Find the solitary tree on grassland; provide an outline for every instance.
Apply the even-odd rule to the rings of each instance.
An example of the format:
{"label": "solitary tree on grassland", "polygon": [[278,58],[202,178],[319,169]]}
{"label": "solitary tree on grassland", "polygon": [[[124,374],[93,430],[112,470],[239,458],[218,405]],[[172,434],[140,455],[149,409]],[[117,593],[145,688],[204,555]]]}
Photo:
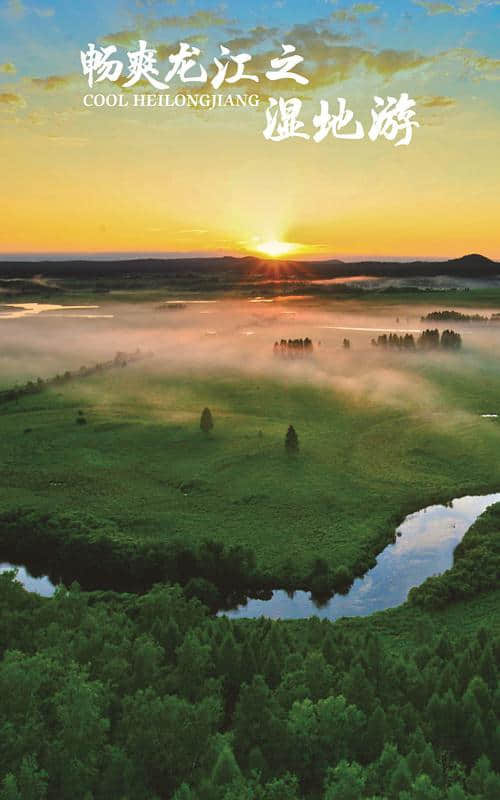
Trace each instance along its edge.
{"label": "solitary tree on grassland", "polygon": [[208,407],[203,409],[200,420],[200,427],[203,432],[207,434],[211,431],[214,425],[212,415]]}
{"label": "solitary tree on grassland", "polygon": [[294,453],[298,452],[299,448],[299,443],[297,434],[293,426],[291,424],[287,431],[285,439],[285,447],[288,453]]}

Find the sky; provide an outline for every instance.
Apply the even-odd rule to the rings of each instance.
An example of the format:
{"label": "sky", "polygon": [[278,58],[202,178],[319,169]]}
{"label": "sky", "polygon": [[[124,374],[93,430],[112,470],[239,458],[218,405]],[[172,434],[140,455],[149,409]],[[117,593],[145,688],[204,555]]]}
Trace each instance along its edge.
{"label": "sky", "polygon": [[[11,256],[49,254],[259,255],[313,259],[336,258],[450,258],[476,251],[500,261],[500,156],[500,0],[379,0],[370,3],[339,0],[233,0],[224,4],[205,0],[84,0],[0,0],[0,122],[2,213],[0,219],[0,251]],[[186,103],[188,93],[199,102],[200,95],[257,95],[258,105],[208,109],[165,106],[135,107],[135,95]],[[99,52],[113,44],[117,51],[107,56],[124,64],[118,80],[103,79],[90,87],[79,56],[93,44]],[[150,76],[162,84],[182,41],[201,50],[189,75],[199,74],[200,64],[207,70],[207,83],[183,82],[177,73],[168,82],[168,88],[152,86]],[[216,56],[221,61],[245,53],[251,56],[244,69],[259,78],[212,86]],[[266,78],[272,60],[281,57],[283,44],[291,44],[304,60],[293,69],[308,81]],[[129,52],[138,52],[142,39],[153,52],[156,70],[129,87]],[[415,103],[401,108],[398,130],[382,125],[388,97],[405,98]],[[97,95],[114,96],[124,107],[93,107]],[[342,117],[338,98],[344,98],[350,115]],[[298,107],[287,126],[280,115]],[[362,138],[338,138],[358,130],[361,124]],[[231,60],[226,77],[233,75],[237,65]],[[320,112],[326,106],[323,129]]]}

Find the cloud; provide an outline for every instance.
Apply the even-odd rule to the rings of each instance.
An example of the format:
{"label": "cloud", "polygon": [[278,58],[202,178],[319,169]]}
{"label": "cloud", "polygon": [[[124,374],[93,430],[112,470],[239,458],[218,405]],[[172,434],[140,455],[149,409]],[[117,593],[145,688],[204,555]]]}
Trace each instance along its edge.
{"label": "cloud", "polygon": [[[295,41],[298,50],[305,58],[305,62],[296,70],[308,78],[309,84],[300,87],[300,97],[305,97],[316,90],[336,85],[350,78],[360,70],[375,73],[386,79],[400,72],[417,69],[435,61],[438,56],[428,56],[413,50],[388,50],[376,51],[354,45],[325,44],[323,36],[314,31],[314,37],[307,26],[295,26],[297,38],[293,40],[286,35],[283,41]],[[275,51],[256,54],[251,62],[255,72],[260,75],[259,91],[262,101],[268,96],[275,96],[277,91],[276,85],[265,78],[264,74],[272,57],[276,55]],[[297,86],[284,84],[279,87],[280,93],[292,92],[297,96]]]}
{"label": "cloud", "polygon": [[43,115],[38,112],[34,111],[27,115],[27,121],[32,125],[40,125],[44,123],[45,121]]}
{"label": "cloud", "polygon": [[371,2],[367,3],[356,3],[353,7],[353,12],[357,14],[368,14],[373,13],[378,10],[379,6],[374,3]]}
{"label": "cloud", "polygon": [[132,44],[137,44],[138,40],[142,38],[142,34],[140,30],[136,29],[132,29],[130,30],[123,30],[113,33],[108,34],[100,38],[100,41],[105,44],[113,44],[121,46],[128,46]]}
{"label": "cloud", "polygon": [[24,98],[20,95],[16,93],[12,92],[5,92],[0,94],[0,110],[7,111],[14,111],[26,106],[26,102]]}
{"label": "cloud", "polygon": [[233,37],[234,38],[224,40],[224,44],[231,50],[248,50],[265,41],[276,36],[280,32],[277,28],[258,25],[253,28],[246,33],[242,33]]}
{"label": "cloud", "polygon": [[7,63],[0,64],[0,74],[15,74],[16,72],[16,68],[14,64],[10,62],[5,62]]}
{"label": "cloud", "polygon": [[156,19],[143,16],[137,17],[137,27],[143,31],[151,32],[160,28],[168,27],[186,29],[204,29],[212,27],[222,27],[234,24],[236,20],[227,18],[215,12],[203,10],[200,10],[186,16],[179,16],[161,17]]}
{"label": "cloud", "polygon": [[376,3],[370,2],[365,3],[359,2],[353,5],[350,9],[340,9],[333,11],[330,15],[330,19],[338,23],[355,23],[359,21],[359,16],[366,14],[371,14],[377,11],[379,7]]}
{"label": "cloud", "polygon": [[179,16],[161,18],[158,22],[161,26],[192,28],[203,28],[224,26],[234,23],[234,20],[226,18],[214,12],[204,10],[200,10],[186,17],[177,17]]}
{"label": "cloud", "polygon": [[21,19],[26,14],[26,9],[22,1],[23,0],[7,0],[5,11],[7,16],[12,19]]}
{"label": "cloud", "polygon": [[[165,60],[172,54],[179,51],[179,41],[174,44],[161,43],[156,48],[156,56],[159,61]],[[189,45],[195,45],[204,44],[208,38],[205,34],[191,34],[189,37]]]}
{"label": "cloud", "polygon": [[456,105],[456,100],[453,98],[445,96],[419,96],[415,98],[419,106],[427,108],[442,108],[451,107]]}
{"label": "cloud", "polygon": [[500,5],[500,0],[459,0],[459,2],[437,2],[429,0],[413,0],[414,4],[423,8],[427,11],[427,14],[432,16],[449,13],[455,15],[466,15],[475,12],[481,7],[494,7]]}
{"label": "cloud", "polygon": [[391,49],[387,49],[374,53],[367,53],[362,60],[366,68],[386,77],[389,77],[399,72],[418,68],[432,62],[434,59],[419,53],[414,50],[406,51],[402,51]]}
{"label": "cloud", "polygon": [[415,5],[423,7],[429,15],[436,15],[444,13],[456,13],[456,8],[449,3],[435,2],[429,2],[426,0],[414,0]]}
{"label": "cloud", "polygon": [[54,9],[49,7],[26,6],[21,0],[7,0],[4,12],[8,18],[16,20],[22,19],[27,13],[34,13],[40,17],[50,17],[54,15]]}
{"label": "cloud", "polygon": [[84,137],[58,136],[51,135],[53,136],[47,136],[48,141],[54,144],[64,146],[77,146],[77,147],[86,145],[88,143],[88,139]]}
{"label": "cloud", "polygon": [[492,58],[488,56],[481,55],[473,51],[463,50],[456,50],[451,54],[463,60],[465,66],[470,68],[473,72],[473,75],[476,80],[488,80],[495,81],[500,80],[500,59]]}
{"label": "cloud", "polygon": [[55,12],[54,8],[48,7],[41,8],[33,7],[30,9],[38,16],[44,18],[49,18],[53,16]]}
{"label": "cloud", "polygon": [[329,57],[333,46],[349,41],[351,37],[346,34],[332,31],[322,25],[322,20],[318,23],[302,24],[296,24],[284,35],[283,42],[288,42],[293,43],[305,58],[309,60],[320,61]]}
{"label": "cloud", "polygon": [[356,23],[358,20],[357,14],[347,10],[343,9],[344,10],[338,10],[331,13],[330,18],[331,19],[337,22]]}
{"label": "cloud", "polygon": [[[126,47],[133,45],[138,48],[138,41],[144,38],[147,34],[144,29],[137,29],[128,29],[105,35],[98,40],[103,44],[114,44],[119,46]],[[179,47],[179,41],[172,45],[162,43],[156,47],[157,51],[157,56],[160,60],[166,58],[169,54],[177,51]],[[207,42],[207,34],[189,34],[189,44],[194,44]]]}
{"label": "cloud", "polygon": [[52,75],[45,78],[31,78],[31,83],[35,86],[43,89],[47,91],[57,90],[58,89],[66,86],[74,80],[74,75]]}
{"label": "cloud", "polygon": [[372,51],[360,46],[350,45],[325,44],[323,34],[306,30],[306,26],[296,26],[295,30],[299,49],[303,47],[307,65],[313,64],[313,69],[305,67],[303,71],[309,79],[309,83],[305,90],[313,90],[343,81],[352,76],[358,68],[379,74],[387,78],[399,72],[416,69],[434,61],[434,57],[424,55],[414,50],[399,50],[387,49],[379,51]]}
{"label": "cloud", "polygon": [[[136,26],[132,29],[126,29],[113,33],[108,34],[100,38],[100,42],[127,46],[162,28],[201,29],[201,30],[212,27],[222,27],[234,23],[234,21],[211,11],[200,10],[190,15],[152,18],[141,15],[136,16]],[[195,40],[191,34],[190,42]]]}

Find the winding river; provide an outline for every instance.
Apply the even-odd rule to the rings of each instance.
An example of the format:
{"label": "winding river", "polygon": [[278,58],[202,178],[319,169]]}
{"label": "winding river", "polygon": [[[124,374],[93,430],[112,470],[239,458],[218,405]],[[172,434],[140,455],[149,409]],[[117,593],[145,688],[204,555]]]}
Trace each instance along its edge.
{"label": "winding river", "polygon": [[[291,594],[283,590],[273,590],[271,598],[266,600],[249,598],[246,603],[230,611],[220,612],[232,618],[254,618],[263,616],[275,619],[296,619],[314,616],[335,620],[341,617],[365,616],[377,611],[395,607],[405,602],[410,589],[423,583],[428,577],[442,573],[452,566],[454,549],[474,522],[490,505],[500,502],[500,493],[478,496],[466,496],[456,499],[445,505],[432,505],[407,516],[396,532],[396,540],[381,552],[374,567],[361,578],[356,579],[346,595],[337,594],[321,607],[312,599],[309,592],[297,591]],[[56,588],[46,576],[32,577],[24,567],[19,567],[17,578],[28,590],[44,596],[51,596]],[[16,568],[12,564],[0,563],[0,572]]]}
{"label": "winding river", "polygon": [[389,544],[379,555],[375,566],[362,577],[355,580],[347,594],[336,594],[324,606],[319,606],[311,597],[310,592],[298,591],[290,594],[283,590],[275,590],[269,600],[249,599],[245,604],[224,613],[231,618],[245,617],[252,618],[263,616],[275,619],[296,619],[314,616],[335,620],[341,617],[366,616],[374,612],[398,606],[406,601],[410,589],[423,583],[428,577],[442,573],[452,566],[454,549],[477,518],[491,505],[500,501],[500,493],[478,496],[467,496],[456,499],[445,505],[432,505],[407,516],[396,532],[397,536],[395,543]]}

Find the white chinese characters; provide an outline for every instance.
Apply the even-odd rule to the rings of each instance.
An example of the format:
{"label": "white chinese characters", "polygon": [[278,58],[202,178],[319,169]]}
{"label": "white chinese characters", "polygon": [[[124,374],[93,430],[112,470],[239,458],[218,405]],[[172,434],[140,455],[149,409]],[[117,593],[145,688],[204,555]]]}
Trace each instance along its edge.
{"label": "white chinese characters", "polygon": [[[398,99],[390,96],[385,100],[378,96],[374,96],[374,107],[371,111],[372,124],[368,132],[368,138],[372,141],[382,138],[393,141],[401,134],[395,146],[407,145],[411,142],[414,128],[419,127],[419,123],[414,119],[415,114],[414,107],[417,103],[406,93],[402,93]],[[270,97],[266,115],[266,125],[263,131],[263,136],[270,141],[278,142],[293,138],[311,139],[311,136],[304,130],[305,124],[300,118],[303,103],[298,97],[289,99]],[[320,100],[320,113],[313,117],[312,124],[316,130],[312,138],[318,144],[330,135],[338,139],[360,140],[366,137],[362,121],[354,120],[354,113],[348,108],[346,98],[337,97],[338,113],[331,113],[328,100]]]}
{"label": "white chinese characters", "polygon": [[[117,49],[113,44],[99,47],[89,42],[87,51],[80,51],[82,71],[91,88],[104,81],[119,82],[122,89],[149,89],[148,94],[134,95],[135,106],[159,107],[184,106],[211,108],[233,105],[232,95],[223,89],[243,81],[255,84],[263,80],[263,92],[273,92],[273,84],[284,80],[283,91],[296,92],[298,83],[302,88],[308,86],[309,80],[302,72],[303,58],[292,44],[281,44],[281,54],[270,58],[270,70],[262,66],[262,58],[258,61],[264,74],[260,76],[252,69],[252,56],[248,53],[232,53],[230,47],[220,44],[210,74],[200,59],[201,49],[186,42],[180,42],[168,56],[168,69],[163,73],[159,64],[158,50],[148,46],[147,40],[139,39],[138,48],[127,51],[128,65],[116,57]],[[319,99],[319,110],[309,118],[309,128],[302,118],[306,94],[299,97],[267,96],[263,137],[270,142],[282,142],[290,139],[311,140],[315,143],[333,139],[358,141],[367,138],[373,143],[382,138],[392,142],[396,147],[410,145],[415,129],[421,127],[416,120],[415,102],[406,91],[395,97],[374,95],[369,120],[357,119],[346,98],[337,96],[336,100]],[[192,94],[183,91],[172,98],[168,94],[153,96],[149,87],[159,91],[168,90],[174,81],[194,87]],[[201,87],[208,83],[217,94],[203,94]],[[258,106],[264,99],[255,94],[251,106]],[[242,95],[235,95],[238,101],[243,100]]]}
{"label": "white chinese characters", "polygon": [[[185,42],[180,42],[178,51],[169,55],[171,67],[162,80],[157,66],[157,49],[148,48],[146,40],[139,40],[139,49],[127,52],[128,60],[128,80],[122,85],[127,88],[133,86],[140,81],[145,81],[157,89],[167,89],[172,78],[177,78],[183,83],[194,83],[205,84],[208,80],[208,71],[198,60],[201,50]],[[115,45],[99,48],[93,43],[88,43],[88,50],[80,52],[83,73],[88,79],[89,87],[103,80],[117,81],[121,76],[125,68],[124,62],[117,60],[110,60],[110,56],[117,52]],[[214,58],[215,72],[210,82],[214,89],[219,89],[224,83],[233,84],[243,80],[259,82],[258,76],[245,71],[245,66],[253,59],[249,53],[232,54],[226,46],[220,45],[220,55],[226,57],[224,61],[217,57]],[[308,78],[293,70],[305,60],[291,44],[282,44],[282,55],[271,59],[271,69],[265,73],[269,81],[287,80],[304,85],[309,83]]]}

